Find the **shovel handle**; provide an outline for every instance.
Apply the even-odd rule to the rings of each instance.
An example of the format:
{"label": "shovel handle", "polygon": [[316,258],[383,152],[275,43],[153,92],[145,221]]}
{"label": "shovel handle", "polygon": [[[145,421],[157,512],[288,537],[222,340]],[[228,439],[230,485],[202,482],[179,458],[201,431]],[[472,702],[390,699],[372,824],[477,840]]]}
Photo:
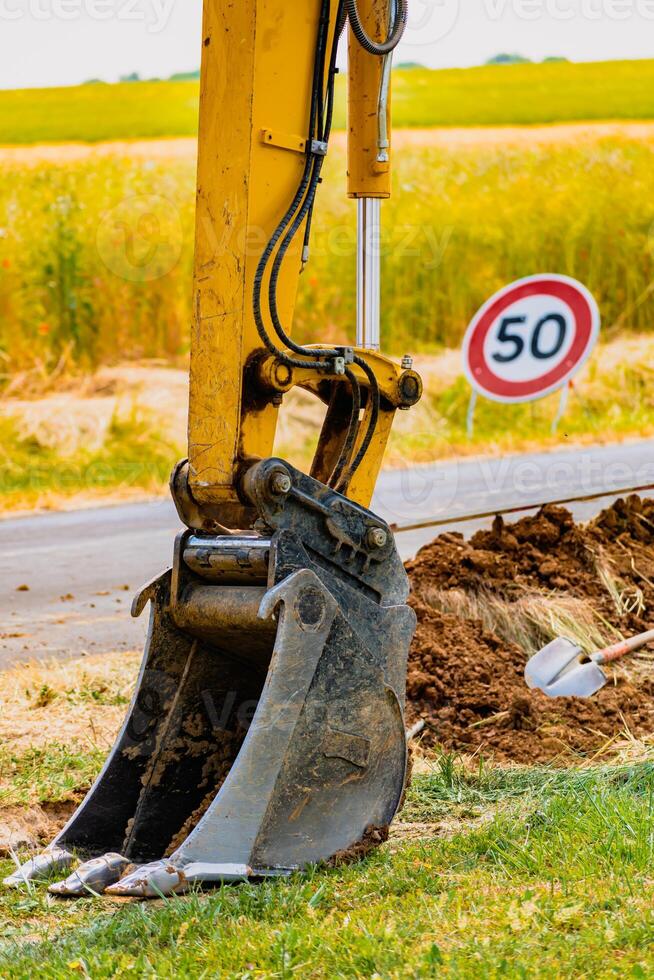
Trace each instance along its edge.
{"label": "shovel handle", "polygon": [[654,641],[654,629],[646,632],[608,647],[594,655],[591,659],[598,664],[606,664],[620,659],[640,649],[650,642]]}

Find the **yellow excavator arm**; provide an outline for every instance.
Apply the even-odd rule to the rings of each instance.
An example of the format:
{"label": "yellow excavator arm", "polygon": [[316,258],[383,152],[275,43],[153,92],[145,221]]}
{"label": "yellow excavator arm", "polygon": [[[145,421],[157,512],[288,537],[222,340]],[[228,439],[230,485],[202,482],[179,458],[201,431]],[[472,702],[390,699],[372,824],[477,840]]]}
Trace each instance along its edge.
{"label": "yellow excavator arm", "polygon": [[[90,891],[149,898],[184,891],[195,883],[250,880],[285,874],[383,840],[404,794],[407,772],[404,708],[408,652],[416,617],[407,604],[408,580],[388,525],[368,509],[396,410],[410,408],[421,396],[421,381],[407,360],[399,366],[379,352],[379,235],[381,202],[390,195],[390,59],[406,23],[406,0],[205,0],[204,11],[188,458],[174,470],[171,490],[184,527],[177,540],[172,568],[141,590],[133,606],[137,616],[150,604],[150,624],[143,664],[128,717],[101,775],[80,808],[51,846],[6,880],[15,887],[65,868],[72,873],[49,888],[57,896],[84,896]],[[302,346],[291,339],[299,275],[310,257],[311,223],[330,139],[338,42],[349,22],[349,196],[357,201],[358,231],[356,344]],[[325,421],[310,474],[273,455],[276,426],[285,395],[297,385],[326,405]]]}
{"label": "yellow excavator arm", "polygon": [[[344,27],[344,5],[316,0],[284,5],[277,0],[240,0],[239,4],[207,2],[204,11],[193,324],[191,355],[188,486],[192,498],[223,518],[220,523],[233,527],[247,526],[239,498],[239,482],[248,464],[272,456],[278,415],[283,397],[296,384],[310,391],[328,405],[328,412],[311,474],[324,483],[339,483],[351,499],[369,506],[396,409],[414,405],[421,393],[419,378],[373,350],[289,348],[299,277],[310,250],[309,224],[329,143],[338,39]],[[390,163],[387,146],[382,163],[378,159],[380,93],[383,85],[384,59],[369,53],[353,37],[350,47],[349,126],[349,194],[363,200],[390,197]],[[388,31],[389,0],[367,0],[360,7],[378,34]],[[364,416],[351,425],[354,396]],[[383,109],[388,133],[389,99]]]}

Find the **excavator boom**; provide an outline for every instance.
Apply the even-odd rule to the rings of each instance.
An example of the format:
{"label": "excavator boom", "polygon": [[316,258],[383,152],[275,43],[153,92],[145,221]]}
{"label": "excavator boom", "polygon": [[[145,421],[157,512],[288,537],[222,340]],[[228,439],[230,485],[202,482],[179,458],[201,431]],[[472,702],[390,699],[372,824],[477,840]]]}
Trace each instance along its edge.
{"label": "excavator boom", "polygon": [[[75,868],[49,890],[65,897],[99,892],[144,897],[182,892],[196,883],[254,879],[282,875],[383,840],[405,790],[407,759],[404,717],[406,663],[416,619],[407,604],[408,581],[389,526],[368,510],[395,413],[418,402],[421,380],[406,362],[401,367],[379,353],[378,257],[370,245],[371,229],[378,226],[379,202],[390,195],[390,56],[406,21],[406,0],[238,0],[205,0],[204,10],[188,455],[173,471],[171,489],[184,530],[178,535],[172,568],[144,588],[133,603],[135,616],[150,606],[150,624],[144,659],[130,712],[108,761],[85,801],[51,846],[6,880],[10,886]],[[311,222],[330,138],[339,37],[350,20],[349,195],[358,201],[360,228],[357,345],[298,345],[291,337],[298,278],[310,255]],[[325,419],[311,471],[305,474],[273,454],[276,426],[284,397],[298,386],[325,404]]]}

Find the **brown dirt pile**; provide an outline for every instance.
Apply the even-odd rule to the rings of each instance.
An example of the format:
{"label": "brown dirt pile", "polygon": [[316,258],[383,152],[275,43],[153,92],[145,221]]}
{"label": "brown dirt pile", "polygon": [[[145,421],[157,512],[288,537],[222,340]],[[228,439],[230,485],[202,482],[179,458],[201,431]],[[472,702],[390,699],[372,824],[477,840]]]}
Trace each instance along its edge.
{"label": "brown dirt pile", "polygon": [[43,846],[49,844],[69,820],[81,802],[83,794],[73,794],[73,798],[65,802],[34,804],[28,807],[13,807],[0,809],[0,859],[6,859],[21,848]]}
{"label": "brown dirt pile", "polygon": [[[654,502],[633,497],[613,505],[588,526],[577,526],[567,510],[551,506],[510,526],[498,518],[491,531],[477,533],[468,543],[458,534],[442,534],[407,566],[413,585],[412,603],[420,622],[409,661],[409,723],[423,717],[427,722],[426,742],[454,750],[479,751],[498,760],[531,763],[591,756],[626,729],[639,739],[654,734],[654,671],[616,669],[610,684],[590,700],[552,700],[528,690],[522,676],[527,657],[523,648],[492,633],[479,619],[464,619],[443,610],[442,595],[456,591],[476,596],[493,596],[514,604],[534,593],[544,594],[553,605],[564,596],[587,601],[598,616],[598,622],[613,625],[625,636],[654,627]],[[601,571],[609,570],[613,593]]]}

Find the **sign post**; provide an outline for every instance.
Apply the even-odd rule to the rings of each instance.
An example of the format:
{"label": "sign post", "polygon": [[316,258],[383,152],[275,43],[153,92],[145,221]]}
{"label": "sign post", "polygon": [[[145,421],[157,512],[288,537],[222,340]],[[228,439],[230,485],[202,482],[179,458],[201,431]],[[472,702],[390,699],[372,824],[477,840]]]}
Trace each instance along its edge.
{"label": "sign post", "polygon": [[510,404],[535,401],[561,389],[562,397],[555,427],[565,410],[570,382],[588,359],[597,341],[600,327],[600,313],[594,297],[580,282],[565,276],[544,274],[524,278],[505,287],[488,300],[472,320],[465,337],[463,347],[464,372],[473,389],[468,418],[468,433],[472,434],[474,426],[474,408],[479,395],[496,402]]}

